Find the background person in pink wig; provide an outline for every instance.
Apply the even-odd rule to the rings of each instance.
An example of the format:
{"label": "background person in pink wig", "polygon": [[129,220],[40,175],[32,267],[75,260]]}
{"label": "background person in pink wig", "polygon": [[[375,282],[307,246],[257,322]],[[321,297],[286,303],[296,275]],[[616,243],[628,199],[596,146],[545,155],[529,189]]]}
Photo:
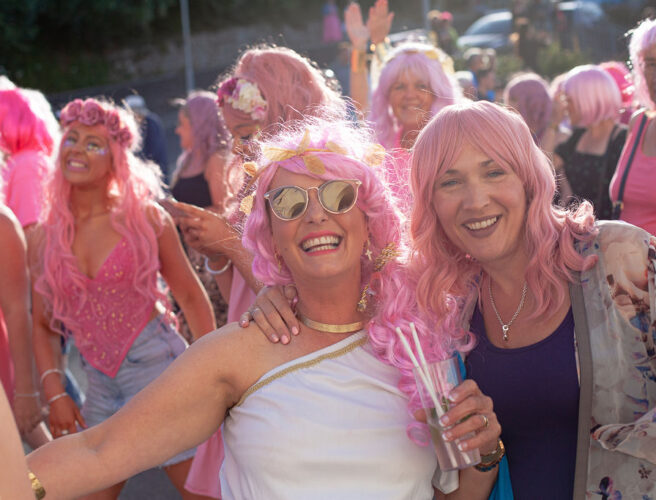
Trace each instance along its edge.
{"label": "background person in pink wig", "polygon": [[619,121],[622,104],[620,93],[614,80],[606,71],[595,65],[585,65],[576,67],[569,71],[562,85],[567,104],[567,113],[573,129],[571,136],[564,142],[555,147],[553,161],[561,182],[561,202],[568,203],[571,198],[589,200],[593,205],[596,216],[600,219],[612,219],[612,205],[608,192],[608,188],[618,163],[626,138],[626,129]]}
{"label": "background person in pink wig", "polygon": [[[206,267],[214,276],[222,291],[229,288],[227,323],[234,322],[252,304],[257,290],[263,286],[254,278],[251,268],[252,256],[241,244],[242,214],[239,210],[240,203],[250,190],[250,176],[243,171],[242,164],[256,153],[253,149],[254,140],[262,133],[273,134],[286,122],[322,113],[341,118],[346,116],[346,106],[338,93],[328,87],[324,78],[312,62],[290,49],[282,47],[262,46],[244,51],[229,75],[220,82],[218,90],[218,103],[226,125],[232,136],[234,156],[228,169],[231,182],[242,187],[232,201],[225,204],[226,212],[221,215],[182,204],[177,205],[190,216],[177,219],[184,235],[186,243],[207,256]],[[186,486],[191,491],[220,498],[218,474],[223,455],[220,434],[216,433],[208,442],[199,447]]]}
{"label": "background person in pink wig", "polygon": [[537,144],[541,145],[543,137],[547,131],[551,120],[552,112],[552,101],[549,91],[549,87],[546,81],[541,77],[534,73],[524,73],[516,76],[509,81],[504,90],[503,96],[503,100],[506,105],[517,110],[524,119],[530,130]]}
{"label": "background person in pink wig", "polygon": [[[656,234],[656,163],[656,127],[653,120],[656,110],[656,20],[645,20],[632,31],[629,45],[635,85],[635,97],[643,108],[634,114],[629,125],[629,135],[610,186],[610,196],[614,203],[618,201],[620,186],[627,170],[625,189],[622,198],[621,219],[641,227],[652,234]],[[630,166],[627,167],[629,157],[636,143],[635,154]],[[643,133],[639,133],[644,118]]]}
{"label": "background person in pink wig", "polygon": [[[60,114],[64,131],[54,175],[47,187],[45,216],[32,237],[32,257],[34,280],[33,304],[34,348],[45,396],[48,402],[50,431],[56,438],[77,432],[78,428],[97,425],[107,419],[164,370],[187,346],[171,324],[170,306],[158,283],[159,273],[163,277],[186,316],[194,337],[198,338],[214,328],[214,318],[206,295],[184,254],[172,220],[154,201],[161,196],[157,165],[138,160],[133,153],[139,142],[138,129],[132,116],[119,107],[94,99],[78,100],[69,103]],[[88,384],[85,402],[81,412],[64,390],[59,362],[59,335],[72,335],[81,354]],[[182,489],[194,450],[186,450],[164,464],[167,473],[176,487],[188,498],[194,498]],[[116,498],[124,483],[120,481],[98,494],[98,498]]]}
{"label": "background person in pink wig", "polygon": [[[351,97],[359,109],[366,114],[379,142],[391,155],[386,163],[387,181],[392,187],[404,210],[410,206],[412,201],[408,188],[409,158],[411,149],[418,134],[429,119],[443,107],[458,101],[463,96],[459,84],[444,68],[450,63],[450,58],[443,52],[428,44],[416,43],[405,43],[384,54],[384,41],[390,29],[393,13],[388,13],[387,0],[378,0],[370,10],[366,26],[363,22],[359,4],[351,3],[345,11],[345,21],[352,48],[351,83]],[[369,101],[369,75],[366,62],[366,49],[369,38],[378,48],[375,56],[381,59],[380,73],[371,84],[371,101]]]}
{"label": "background person in pink wig", "polygon": [[[396,258],[402,222],[381,179],[370,163],[380,160],[369,155],[373,145],[366,133],[342,122],[308,121],[296,125],[262,145],[263,156],[259,159],[258,187],[244,233],[244,244],[254,255],[253,270],[256,278],[270,285],[294,282],[298,290],[298,309],[308,320],[298,341],[286,349],[269,342],[255,324],[245,330],[230,324],[193,344],[161,377],[112,417],[96,427],[56,441],[30,455],[28,463],[53,499],[76,497],[118,481],[206,438],[223,422],[227,454],[221,470],[222,498],[302,499],[328,496],[344,499],[433,499],[434,491],[431,481],[437,465],[433,450],[412,443],[406,432],[413,427],[408,411],[419,404],[410,364],[388,321],[394,314],[405,325],[396,308],[394,281],[403,280],[404,272]],[[472,382],[459,388],[450,416],[458,421],[466,411],[490,419],[472,418],[452,428],[454,438],[476,431],[462,446],[487,448],[495,447],[500,429],[490,404]],[[449,343],[431,342],[424,336],[426,355],[431,359],[442,357]],[[364,312],[357,307],[365,284],[375,290]],[[497,472],[479,473],[477,485],[489,486]],[[416,318],[422,333],[427,328]]]}
{"label": "background person in pink wig", "polygon": [[[654,316],[656,293],[654,285],[655,241],[649,234],[632,226],[610,222],[595,225],[590,204],[584,201],[575,212],[552,205],[555,188],[554,174],[548,159],[535,144],[524,121],[518,115],[492,104],[482,102],[456,105],[442,110],[422,131],[413,153],[412,182],[415,199],[411,225],[412,247],[411,266],[419,308],[429,317],[444,318],[447,294],[463,297],[463,324],[472,331],[478,344],[466,357],[467,373],[493,401],[503,430],[515,498],[577,498],[617,492],[625,499],[655,494],[654,481],[637,481],[641,469],[647,478],[656,466],[654,431],[656,380],[654,364]],[[575,469],[580,470],[580,480],[575,483]]]}

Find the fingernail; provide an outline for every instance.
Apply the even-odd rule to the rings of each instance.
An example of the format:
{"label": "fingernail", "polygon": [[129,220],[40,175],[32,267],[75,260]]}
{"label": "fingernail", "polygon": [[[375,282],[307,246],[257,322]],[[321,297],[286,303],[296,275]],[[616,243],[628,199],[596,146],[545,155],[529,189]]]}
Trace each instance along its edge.
{"label": "fingernail", "polygon": [[289,340],[288,336],[284,335],[281,337],[282,341],[283,344],[287,344],[289,341]]}
{"label": "fingernail", "polygon": [[241,327],[246,326],[247,326],[248,321],[243,319],[239,321]]}
{"label": "fingernail", "polygon": [[446,432],[443,433],[442,436],[445,441],[450,441],[452,436],[451,432],[446,431]]}
{"label": "fingernail", "polygon": [[293,335],[298,335],[299,333],[299,329],[295,326],[294,325],[291,329]]}
{"label": "fingernail", "polygon": [[444,426],[448,425],[450,420],[449,419],[446,415],[445,415],[441,417],[439,421]]}
{"label": "fingernail", "polygon": [[272,340],[274,343],[279,341],[280,340],[278,336],[277,335],[273,335],[272,338]]}
{"label": "fingernail", "polygon": [[464,442],[459,442],[457,445],[457,446],[460,451],[464,451],[468,448],[466,443]]}

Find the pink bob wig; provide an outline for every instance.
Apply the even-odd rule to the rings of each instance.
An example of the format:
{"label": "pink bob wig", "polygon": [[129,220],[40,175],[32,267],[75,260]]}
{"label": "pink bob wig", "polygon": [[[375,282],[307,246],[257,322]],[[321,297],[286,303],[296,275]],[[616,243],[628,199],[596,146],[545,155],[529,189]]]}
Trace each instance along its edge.
{"label": "pink bob wig", "polygon": [[652,110],[656,109],[656,104],[654,101],[654,96],[656,92],[650,93],[649,86],[644,73],[644,52],[652,47],[656,44],[656,20],[644,19],[636,28],[631,31],[631,36],[629,44],[629,49],[635,85],[635,94],[640,104]]}
{"label": "pink bob wig", "polygon": [[606,119],[611,119],[618,122],[622,105],[621,94],[614,80],[608,73],[598,66],[594,65],[583,65],[576,67],[569,71],[563,85],[563,89],[567,97],[571,99],[579,115],[579,123],[571,123],[575,127],[587,127]]}
{"label": "pink bob wig", "polygon": [[466,299],[471,298],[483,281],[480,277],[483,268],[475,261],[469,258],[465,249],[460,248],[448,239],[433,202],[436,196],[435,187],[443,173],[457,160],[465,144],[469,144],[503,167],[510,168],[521,180],[525,190],[527,205],[524,234],[526,251],[530,258],[525,278],[537,302],[532,317],[554,312],[566,299],[560,285],[561,280],[572,281],[572,270],[581,270],[594,264],[593,260],[584,260],[575,249],[574,242],[591,240],[595,232],[591,205],[584,201],[575,212],[555,207],[552,202],[556,187],[553,169],[547,157],[534,142],[528,127],[520,115],[495,104],[481,101],[463,103],[445,108],[424,127],[417,140],[412,160],[411,181],[415,197],[411,227],[412,249],[410,268],[417,285],[416,297],[421,311],[438,322],[449,312],[450,296]]}
{"label": "pink bob wig", "polygon": [[399,131],[399,124],[392,111],[389,101],[389,94],[396,81],[407,72],[424,80],[435,98],[430,111],[433,115],[446,106],[462,99],[462,92],[460,86],[454,78],[446,73],[439,58],[439,54],[433,46],[417,43],[408,43],[395,48],[389,55],[381,71],[377,86],[372,95],[371,102],[370,120],[376,132],[379,142],[388,149],[398,147],[396,143],[396,136]]}
{"label": "pink bob wig", "polygon": [[[371,291],[368,310],[372,318],[368,326],[370,341],[378,357],[384,362],[398,368],[401,373],[399,388],[410,397],[409,409],[416,410],[420,405],[412,371],[412,365],[393,329],[400,325],[409,336],[408,322],[414,321],[421,335],[427,357],[431,359],[443,359],[452,346],[443,343],[444,337],[436,334],[434,329],[429,329],[415,311],[414,289],[407,280],[402,258],[406,253],[402,241],[402,217],[382,179],[383,173],[378,163],[383,158],[373,161],[370,148],[373,144],[371,133],[343,122],[308,118],[305,122],[288,123],[280,133],[262,144],[296,151],[307,129],[310,139],[309,148],[326,149],[331,142],[342,148],[340,152],[314,152],[309,154],[320,159],[325,167],[325,173],[319,175],[308,170],[301,155],[277,162],[260,159],[260,172],[253,207],[244,229],[243,245],[254,254],[253,271],[256,278],[268,285],[293,283],[294,278],[285,264],[278,268],[271,239],[265,236],[271,234],[270,215],[263,195],[268,189],[276,171],[280,168],[319,179],[356,179],[362,181],[356,206],[366,215],[369,234],[370,248],[375,259],[388,244],[395,243],[399,252],[399,257],[390,261],[378,272],[374,271],[372,262],[363,255],[361,260],[362,270],[359,288],[369,283]],[[413,424],[407,429],[413,439],[419,443],[414,430],[423,426]]]}
{"label": "pink bob wig", "polygon": [[[262,46],[249,49],[241,55],[230,75],[222,80],[221,84],[233,77],[247,80],[256,85],[267,104],[266,116],[261,125],[273,134],[279,124],[292,120],[299,120],[308,115],[315,116],[318,112],[325,113],[328,109],[333,116],[345,118],[346,106],[340,95],[329,87],[320,71],[308,60],[289,48],[270,46]],[[233,118],[233,121],[247,122],[254,121],[249,114],[226,103],[221,107],[224,116]]]}
{"label": "pink bob wig", "polygon": [[549,124],[552,108],[552,100],[549,91],[549,87],[546,81],[538,75],[534,73],[526,73],[512,78],[505,88],[503,98],[506,105],[510,105],[511,101],[514,101],[516,109],[524,119],[531,131],[539,142],[539,140]]}
{"label": "pink bob wig", "polygon": [[37,109],[32,106],[28,95],[21,89],[16,88],[0,91],[0,150],[9,155],[13,155],[28,150],[40,152],[48,156],[52,155],[54,148],[54,138],[45,121]]}
{"label": "pink bob wig", "polygon": [[[150,307],[158,301],[168,310],[170,306],[164,292],[158,289],[157,278],[159,267],[157,237],[163,226],[163,215],[152,202],[163,195],[157,165],[138,159],[133,153],[139,144],[139,131],[133,116],[126,110],[107,102],[94,99],[76,99],[65,106],[61,113],[64,141],[71,129],[81,125],[103,125],[112,160],[112,175],[108,185],[107,197],[110,203],[110,218],[112,226],[126,241],[133,255],[137,267],[134,276],[134,288],[143,298],[143,309]],[[75,233],[75,219],[71,210],[72,185],[65,179],[60,163],[64,160],[59,156],[53,177],[45,188],[45,208],[42,224],[44,234],[43,249],[43,268],[34,288],[43,296],[47,309],[51,314],[51,325],[55,331],[65,334],[78,331],[79,325],[75,318],[86,299],[87,277],[79,271],[72,249]]]}

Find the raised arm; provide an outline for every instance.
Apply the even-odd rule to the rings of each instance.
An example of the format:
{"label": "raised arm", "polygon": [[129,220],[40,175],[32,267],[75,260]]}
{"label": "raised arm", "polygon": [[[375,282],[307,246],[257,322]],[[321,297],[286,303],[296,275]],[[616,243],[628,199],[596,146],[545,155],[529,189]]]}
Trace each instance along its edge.
{"label": "raised arm", "polygon": [[214,314],[207,294],[188,260],[179,240],[178,234],[172,219],[167,213],[163,212],[164,222],[164,227],[158,239],[161,274],[169,286],[174,297],[180,306],[190,327],[194,339],[198,339],[203,335],[215,329],[216,325]]}
{"label": "raised arm", "polygon": [[260,335],[246,334],[233,325],[202,337],[188,349],[158,378],[138,394],[117,413],[102,423],[83,432],[60,439],[40,448],[28,456],[28,465],[45,487],[49,500],[76,498],[119,482],[141,471],[159,464],[171,457],[207,439],[223,421],[226,411],[239,400],[241,394],[261,376],[258,363],[252,360],[261,357],[252,342],[261,342]]}

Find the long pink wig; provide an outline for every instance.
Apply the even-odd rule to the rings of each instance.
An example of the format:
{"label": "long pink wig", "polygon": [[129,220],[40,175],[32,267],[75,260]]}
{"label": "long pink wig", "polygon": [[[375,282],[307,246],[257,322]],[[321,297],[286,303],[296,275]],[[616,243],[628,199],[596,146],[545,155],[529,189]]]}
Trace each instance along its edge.
{"label": "long pink wig", "polygon": [[381,71],[377,86],[372,95],[371,102],[370,120],[376,132],[378,141],[387,148],[399,147],[394,141],[400,128],[389,103],[389,94],[392,87],[401,75],[410,73],[426,82],[435,98],[431,110],[433,115],[446,106],[462,99],[462,92],[456,80],[445,72],[439,59],[427,56],[426,53],[431,54],[435,53],[435,49],[431,46],[418,43],[408,43],[395,48],[388,57]]}
{"label": "long pink wig", "polygon": [[[126,239],[137,266],[133,286],[143,298],[144,307],[150,307],[155,300],[170,310],[166,295],[157,287],[157,274],[159,270],[158,247],[157,236],[163,225],[161,211],[154,209],[153,200],[162,196],[161,183],[155,163],[139,160],[134,154],[139,142],[138,128],[132,115],[127,111],[108,102],[92,99],[83,100],[77,99],[67,104],[62,111],[62,124],[65,138],[69,128],[79,123],[104,125],[112,159],[113,175],[108,187],[108,197],[112,203],[110,217],[113,228]],[[65,334],[76,331],[79,326],[75,318],[86,298],[87,277],[79,271],[72,249],[75,233],[75,222],[71,209],[71,186],[64,177],[61,168],[56,168],[53,177],[45,189],[45,207],[42,223],[44,234],[43,269],[36,283],[36,290],[42,294],[47,309],[51,314],[51,325],[55,331]],[[67,122],[66,117],[77,116],[75,120]],[[73,108],[80,113],[72,113]]]}
{"label": "long pink wig", "polygon": [[[241,55],[233,71],[224,81],[232,77],[243,78],[255,84],[267,103],[267,114],[262,126],[274,134],[278,125],[290,120],[298,120],[307,115],[313,116],[330,111],[332,116],[345,118],[346,106],[340,95],[329,87],[320,71],[308,60],[289,48],[270,46],[264,46],[249,49]],[[242,111],[236,109],[226,104],[221,108],[225,116],[231,114],[240,121],[250,121],[251,117]]]}
{"label": "long pink wig", "polygon": [[594,264],[591,260],[584,260],[574,248],[575,241],[587,241],[594,236],[594,219],[591,205],[586,201],[575,211],[564,210],[552,204],[556,186],[553,169],[548,159],[535,143],[525,122],[518,114],[487,101],[463,103],[445,108],[425,127],[417,139],[412,160],[411,180],[415,198],[411,225],[412,251],[410,268],[417,283],[416,297],[421,311],[438,322],[449,312],[450,295],[466,299],[476,292],[480,284],[481,266],[449,240],[441,224],[434,205],[435,187],[441,176],[458,158],[465,144],[470,144],[499,164],[512,169],[522,181],[527,199],[527,209],[524,233],[527,254],[530,258],[525,277],[537,303],[531,317],[555,312],[565,299],[560,283],[564,280],[572,281],[572,270],[581,270]]}
{"label": "long pink wig", "polygon": [[656,45],[656,20],[644,19],[636,28],[632,30],[629,45],[629,49],[636,91],[635,94],[640,104],[652,110],[656,109],[656,104],[652,98],[649,91],[649,87],[644,74],[644,51]]}
{"label": "long pink wig", "polygon": [[516,109],[524,119],[536,138],[539,140],[549,124],[552,108],[552,101],[547,82],[537,74],[533,73],[526,73],[515,77],[505,86],[503,99],[508,106],[511,100],[516,103]]}
{"label": "long pink wig", "polygon": [[54,147],[54,140],[45,121],[31,105],[28,97],[22,89],[15,88],[13,89],[0,91],[0,148],[5,154],[12,155],[28,150],[41,152],[48,156],[52,154]]}
{"label": "long pink wig", "polygon": [[[394,204],[389,190],[383,182],[381,168],[368,166],[368,147],[372,145],[371,136],[368,132],[342,122],[309,119],[304,122],[288,124],[282,132],[263,145],[296,150],[306,129],[310,132],[310,148],[325,149],[330,141],[344,149],[344,153],[323,152],[311,154],[321,159],[326,169],[325,174],[319,175],[310,172],[299,155],[283,161],[271,163],[264,159],[260,160],[261,168],[267,166],[259,178],[252,211],[246,223],[243,238],[244,246],[254,254],[253,271],[256,278],[268,285],[292,283],[293,277],[286,266],[278,268],[271,239],[265,236],[271,234],[270,216],[263,195],[268,189],[274,175],[279,168],[321,179],[357,179],[361,181],[357,205],[367,217],[371,252],[377,257],[388,243],[396,243],[403,257],[405,250],[403,246],[401,216]],[[407,272],[400,259],[389,261],[380,272],[374,272],[373,263],[363,255],[361,259],[362,271],[360,287],[369,282],[373,293],[369,298],[373,318],[368,325],[369,338],[378,357],[384,362],[398,368],[401,373],[399,388],[410,397],[409,409],[418,409],[420,404],[412,371],[412,365],[394,331],[395,326],[401,326],[409,336],[408,323],[414,321],[420,333],[427,357],[431,359],[445,358],[452,342],[428,328],[416,311],[413,286],[406,280]],[[418,426],[413,424],[408,427],[410,432]]]}
{"label": "long pink wig", "polygon": [[571,99],[579,114],[579,122],[571,125],[578,127],[587,127],[606,119],[619,120],[622,104],[621,95],[616,83],[608,73],[598,66],[594,65],[583,65],[576,67],[569,71],[563,85],[563,89],[567,97]]}

